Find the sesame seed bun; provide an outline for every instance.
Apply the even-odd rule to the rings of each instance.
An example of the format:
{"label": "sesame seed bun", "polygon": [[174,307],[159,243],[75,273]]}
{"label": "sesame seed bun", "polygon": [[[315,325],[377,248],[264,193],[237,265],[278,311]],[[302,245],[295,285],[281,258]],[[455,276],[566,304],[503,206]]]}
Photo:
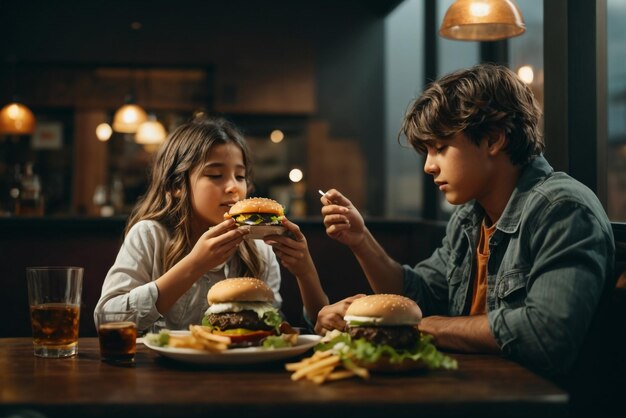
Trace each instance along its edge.
{"label": "sesame seed bun", "polygon": [[235,302],[274,302],[274,295],[272,290],[262,281],[255,278],[244,277],[242,278],[231,278],[220,281],[211,287],[207,295],[209,305],[218,303]]}
{"label": "sesame seed bun", "polygon": [[239,201],[232,205],[228,213],[232,217],[240,214],[259,213],[272,214],[282,216],[284,215],[284,209],[281,204],[274,200],[266,198],[260,198],[250,198]]}
{"label": "sesame seed bun", "polygon": [[422,317],[422,312],[418,305],[412,300],[404,296],[392,294],[377,294],[363,297],[357,299],[350,305],[345,313],[345,317],[360,318],[377,318],[376,324],[383,326],[410,325],[415,325],[419,323]]}

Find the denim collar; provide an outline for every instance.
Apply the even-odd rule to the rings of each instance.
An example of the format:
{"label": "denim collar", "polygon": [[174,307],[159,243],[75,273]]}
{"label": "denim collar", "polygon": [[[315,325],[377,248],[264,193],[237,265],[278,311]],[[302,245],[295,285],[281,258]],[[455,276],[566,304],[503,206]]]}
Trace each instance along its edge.
{"label": "denim collar", "polygon": [[[540,182],[546,179],[554,171],[542,154],[537,156],[523,167],[522,172],[515,188],[500,218],[497,223],[497,229],[509,234],[513,233],[518,229],[520,222],[525,202],[533,188]],[[484,209],[474,200],[460,209],[460,219],[463,219],[466,228],[473,228],[478,227],[483,220],[485,215]]]}
{"label": "denim collar", "polygon": [[498,228],[504,232],[509,233],[513,233],[518,229],[523,210],[526,200],[533,189],[538,183],[543,181],[555,171],[549,164],[543,155],[539,155],[524,166],[519,180],[507,204],[503,213],[498,222]]}

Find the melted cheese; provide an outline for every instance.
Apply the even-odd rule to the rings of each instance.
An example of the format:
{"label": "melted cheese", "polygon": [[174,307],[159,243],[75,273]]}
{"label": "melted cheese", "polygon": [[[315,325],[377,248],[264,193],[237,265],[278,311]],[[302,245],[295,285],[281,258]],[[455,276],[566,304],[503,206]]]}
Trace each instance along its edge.
{"label": "melted cheese", "polygon": [[265,302],[233,302],[229,303],[221,303],[213,304],[208,308],[207,313],[217,314],[227,312],[239,312],[245,310],[250,310],[256,312],[259,318],[262,318],[266,312],[275,310],[275,308],[272,304]]}
{"label": "melted cheese", "polygon": [[360,325],[366,325],[371,324],[373,325],[382,323],[382,318],[378,317],[372,317],[360,316],[348,315],[344,317],[344,320],[350,324],[353,323],[357,323]]}

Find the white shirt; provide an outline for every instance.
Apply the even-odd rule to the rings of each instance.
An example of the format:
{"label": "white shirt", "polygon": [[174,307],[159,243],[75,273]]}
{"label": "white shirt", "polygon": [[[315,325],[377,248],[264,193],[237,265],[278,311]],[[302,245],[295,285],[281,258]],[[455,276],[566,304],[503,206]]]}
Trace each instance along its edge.
{"label": "white shirt", "polygon": [[[158,322],[158,327],[172,329],[188,329],[189,324],[200,324],[208,305],[207,298],[208,291],[213,284],[228,277],[230,271],[237,272],[237,260],[234,256],[223,265],[206,273],[195,282],[189,290],[182,295],[165,315],[160,314],[156,307],[158,292],[155,280],[162,276],[162,257],[171,239],[166,228],[156,221],[144,220],[134,225],[126,236],[114,263],[103,282],[102,293],[95,310],[116,311],[134,310],[138,313],[138,329],[143,332]],[[275,255],[271,247],[260,240],[254,240],[261,258],[265,261],[265,271],[257,278],[267,283],[274,293],[276,307],[280,308],[282,301],[279,291],[281,282],[280,269]],[[95,314],[94,319],[97,327],[97,319]]]}

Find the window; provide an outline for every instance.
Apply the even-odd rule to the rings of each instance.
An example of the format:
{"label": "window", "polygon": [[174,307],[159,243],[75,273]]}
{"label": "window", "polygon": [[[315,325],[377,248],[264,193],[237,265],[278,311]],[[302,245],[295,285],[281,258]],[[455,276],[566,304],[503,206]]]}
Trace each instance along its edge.
{"label": "window", "polygon": [[607,209],[609,217],[612,221],[626,222],[626,25],[626,3],[622,0],[608,0],[607,5],[607,107],[608,116],[607,183]]}

